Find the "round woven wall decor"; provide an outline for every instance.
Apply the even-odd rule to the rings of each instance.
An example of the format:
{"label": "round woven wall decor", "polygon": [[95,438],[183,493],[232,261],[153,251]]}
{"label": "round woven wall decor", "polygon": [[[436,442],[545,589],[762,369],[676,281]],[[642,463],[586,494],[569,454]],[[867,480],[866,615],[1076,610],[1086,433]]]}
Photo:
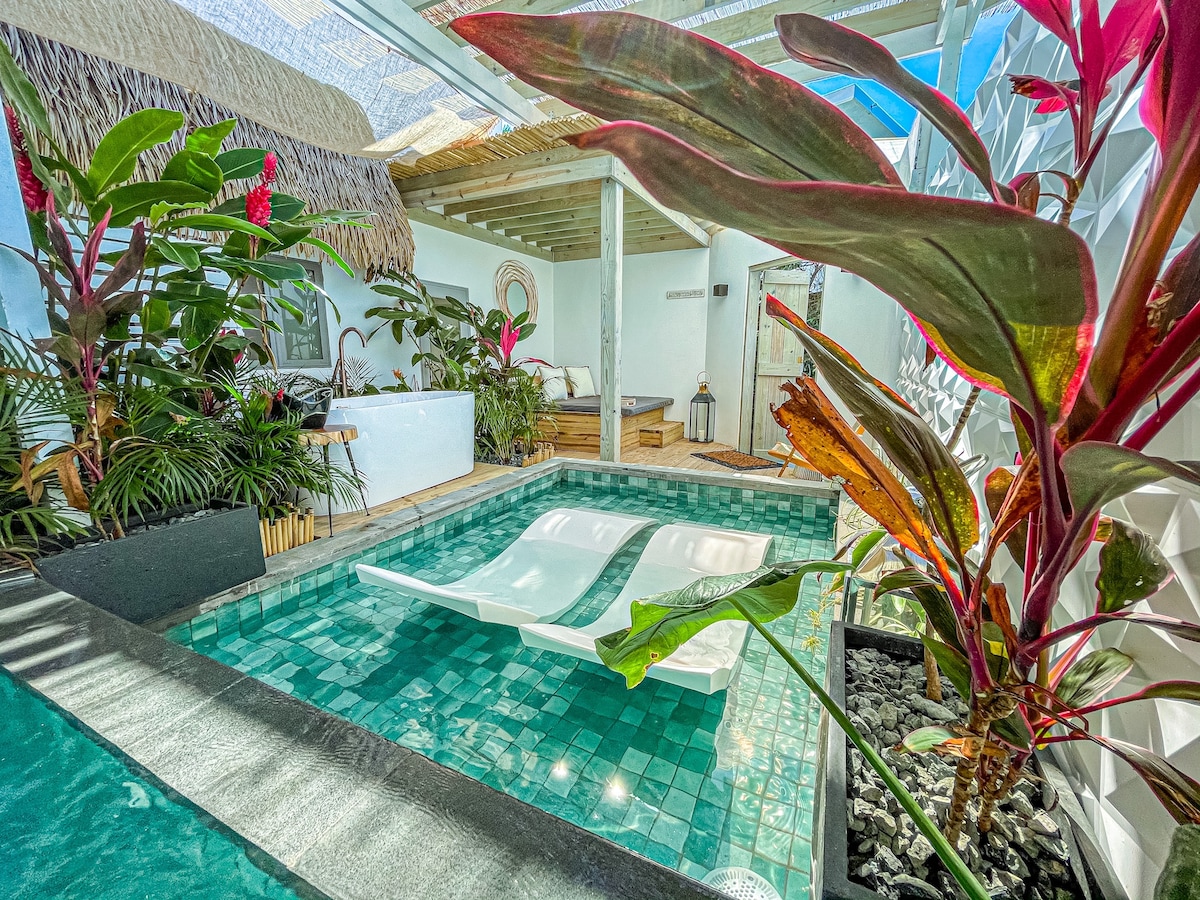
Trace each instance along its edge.
{"label": "round woven wall decor", "polygon": [[496,305],[510,318],[515,318],[522,310],[513,311],[509,304],[509,291],[513,285],[517,285],[524,290],[526,298],[526,309],[529,315],[528,321],[531,325],[537,322],[538,302],[538,295],[535,277],[529,268],[514,259],[501,264],[496,273],[495,280]]}

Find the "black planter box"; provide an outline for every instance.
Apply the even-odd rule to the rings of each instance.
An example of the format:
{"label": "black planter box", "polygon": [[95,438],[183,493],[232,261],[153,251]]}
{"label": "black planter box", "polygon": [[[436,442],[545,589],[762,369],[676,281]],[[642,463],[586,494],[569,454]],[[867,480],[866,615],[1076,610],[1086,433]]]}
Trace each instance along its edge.
{"label": "black planter box", "polygon": [[[847,738],[823,710],[819,734],[821,758],[819,762],[814,815],[813,866],[813,897],[822,900],[881,900],[880,894],[848,878]],[[1048,792],[1056,794],[1057,807],[1054,813],[1070,848],[1072,867],[1079,882],[1086,882],[1092,898],[1099,900],[1128,900],[1103,854],[1064,775],[1055,765],[1049,753],[1036,753],[1035,762]],[[871,648],[899,658],[921,660],[924,648],[920,640],[876,629],[835,621],[831,628],[825,689],[840,708],[846,709],[846,649]]]}
{"label": "black planter box", "polygon": [[[52,585],[137,624],[151,621],[265,573],[257,507],[225,504],[208,515],[128,535],[120,540],[93,540],[38,560],[39,575]],[[161,521],[196,509],[192,508],[163,514]]]}

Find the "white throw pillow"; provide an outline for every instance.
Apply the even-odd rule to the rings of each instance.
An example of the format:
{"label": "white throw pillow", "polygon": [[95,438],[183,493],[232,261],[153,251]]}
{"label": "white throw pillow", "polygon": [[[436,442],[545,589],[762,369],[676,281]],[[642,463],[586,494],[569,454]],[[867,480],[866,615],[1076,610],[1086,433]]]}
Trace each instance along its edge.
{"label": "white throw pillow", "polygon": [[567,399],[568,394],[566,376],[563,368],[538,367],[538,373],[542,382],[542,391],[546,400],[550,402]]}
{"label": "white throw pillow", "polygon": [[577,367],[568,365],[565,369],[565,376],[573,397],[578,398],[596,396],[597,394],[589,367],[585,366]]}

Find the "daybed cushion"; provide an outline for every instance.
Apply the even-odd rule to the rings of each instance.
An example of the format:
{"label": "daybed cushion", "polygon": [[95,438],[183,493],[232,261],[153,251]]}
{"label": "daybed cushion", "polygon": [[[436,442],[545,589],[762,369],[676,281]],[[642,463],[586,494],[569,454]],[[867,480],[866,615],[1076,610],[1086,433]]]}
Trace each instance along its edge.
{"label": "daybed cushion", "polygon": [[[673,404],[673,399],[664,397],[636,396],[632,398],[635,402],[632,406],[622,404],[621,413],[622,417],[635,415],[655,409],[665,408]],[[591,397],[569,398],[558,403],[559,412],[588,414],[598,416],[600,411],[600,399],[598,395]]]}
{"label": "daybed cushion", "polygon": [[541,379],[543,395],[548,402],[555,402],[567,399],[568,395],[567,383],[565,370],[560,367],[555,368],[539,366],[537,372]]}
{"label": "daybed cushion", "polygon": [[565,366],[565,373],[569,388],[572,396],[578,398],[597,396],[597,392],[589,367],[585,366]]}

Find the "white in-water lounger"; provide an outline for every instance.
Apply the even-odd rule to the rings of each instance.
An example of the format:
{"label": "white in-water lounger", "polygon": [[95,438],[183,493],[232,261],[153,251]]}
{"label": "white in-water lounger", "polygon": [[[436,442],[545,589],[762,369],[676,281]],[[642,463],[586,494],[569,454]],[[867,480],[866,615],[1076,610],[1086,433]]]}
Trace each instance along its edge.
{"label": "white in-water lounger", "polygon": [[509,625],[549,621],[558,618],[581,598],[601,574],[607,564],[636,533],[656,522],[646,518],[583,509],[559,508],[541,515],[502,553],[475,572],[453,583],[437,585],[403,574],[363,564],[355,566],[360,581],[394,590],[402,594],[433,603],[485,622]]}
{"label": "white in-water lounger", "polygon": [[[711,529],[676,524],[662,527],[652,536],[621,593],[593,624],[577,628],[548,624],[520,624],[521,639],[529,647],[551,650],[600,663],[595,647],[596,638],[629,627],[631,602],[660,592],[682,588],[704,576],[749,572],[761,566],[772,539],[769,535]],[[687,641],[666,660],[649,668],[647,676],[707,694],[726,688],[745,642],[748,626],[746,621],[724,621],[711,625]]]}

